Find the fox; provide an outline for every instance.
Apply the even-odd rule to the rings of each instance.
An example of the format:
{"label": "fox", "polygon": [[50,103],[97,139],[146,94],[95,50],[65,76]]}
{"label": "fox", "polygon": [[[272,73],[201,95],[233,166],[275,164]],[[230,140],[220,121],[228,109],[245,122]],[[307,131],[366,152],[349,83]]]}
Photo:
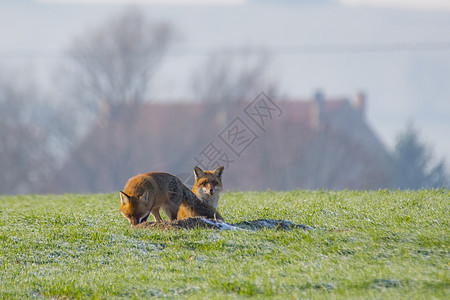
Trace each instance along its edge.
{"label": "fox", "polygon": [[203,171],[199,166],[194,166],[193,170],[195,178],[194,184],[192,188],[192,192],[202,201],[210,205],[217,210],[220,191],[221,193],[223,189],[222,180],[222,175],[224,170],[224,166],[220,166],[215,169],[211,171]]}
{"label": "fox", "polygon": [[[163,221],[159,212],[162,207],[164,212],[171,221],[176,219],[193,217],[197,216],[204,217],[211,219],[223,220],[222,216],[211,206],[199,200],[195,194],[190,190],[175,176],[171,174],[162,172],[151,172],[149,173],[136,175],[128,180],[123,190],[119,192],[120,198],[120,212],[129,222],[132,227],[146,221],[151,213],[156,222]],[[179,209],[182,206],[185,213],[179,214]]]}

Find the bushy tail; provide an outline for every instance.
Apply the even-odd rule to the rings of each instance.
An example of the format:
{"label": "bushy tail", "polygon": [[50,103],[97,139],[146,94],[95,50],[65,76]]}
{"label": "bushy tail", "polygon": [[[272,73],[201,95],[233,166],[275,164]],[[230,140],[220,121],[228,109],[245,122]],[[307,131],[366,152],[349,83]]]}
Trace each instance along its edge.
{"label": "bushy tail", "polygon": [[[183,188],[183,199],[179,210],[183,210],[184,217],[197,217],[195,216],[205,217],[209,219],[222,220],[223,222],[223,218],[213,207],[206,203],[199,200],[195,194],[185,186]],[[178,215],[180,217],[180,211]]]}

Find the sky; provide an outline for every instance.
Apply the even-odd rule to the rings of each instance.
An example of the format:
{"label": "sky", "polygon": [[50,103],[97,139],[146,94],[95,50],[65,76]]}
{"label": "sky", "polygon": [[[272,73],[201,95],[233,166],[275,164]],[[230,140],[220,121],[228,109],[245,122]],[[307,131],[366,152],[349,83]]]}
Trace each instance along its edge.
{"label": "sky", "polygon": [[340,0],[339,2],[345,5],[362,6],[368,6],[389,7],[402,8],[406,9],[429,10],[450,10],[450,1],[444,0]]}
{"label": "sky", "polygon": [[[178,31],[180,38],[166,58],[152,86],[154,98],[161,101],[190,99],[193,95],[190,78],[198,65],[202,64],[209,53],[222,47],[263,46],[271,52],[270,76],[279,83],[282,91],[291,98],[303,99],[310,98],[318,88],[331,97],[352,97],[361,90],[368,94],[367,120],[385,144],[392,149],[397,134],[412,120],[420,132],[423,140],[434,148],[436,154],[450,162],[450,83],[450,1],[436,0],[255,0],[164,0],[130,1],[139,4],[151,20],[171,22]],[[87,32],[124,8],[122,0],[77,0],[5,0],[0,2],[0,66],[34,70],[48,85],[52,83],[51,72],[75,37]]]}
{"label": "sky", "polygon": [[151,4],[174,5],[189,5],[193,4],[198,5],[204,4],[223,5],[231,5],[242,4],[246,2],[245,0],[37,0],[38,2],[49,3],[77,3],[90,4],[94,3],[107,4],[118,4],[116,3],[125,4],[131,4],[129,3],[138,4]]}
{"label": "sky", "polygon": [[[342,5],[357,6],[367,6],[390,7],[424,10],[450,10],[450,1],[446,0],[334,0]],[[103,3],[107,4],[116,3],[126,3],[149,4],[179,5],[180,4],[202,4],[237,5],[252,2],[249,0],[37,0],[38,2],[49,3],[83,3],[87,4],[94,3]],[[299,0],[285,1],[281,0],[280,2],[314,2],[325,2],[320,0],[311,0],[303,1]],[[333,2],[333,0],[327,2]]]}

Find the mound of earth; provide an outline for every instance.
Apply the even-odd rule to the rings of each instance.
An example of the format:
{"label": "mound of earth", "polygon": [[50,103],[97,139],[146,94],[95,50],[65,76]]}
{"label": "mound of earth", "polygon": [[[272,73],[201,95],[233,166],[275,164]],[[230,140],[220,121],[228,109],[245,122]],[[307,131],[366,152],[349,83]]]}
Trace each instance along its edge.
{"label": "mound of earth", "polygon": [[170,229],[188,229],[203,228],[207,228],[220,229],[218,224],[226,224],[218,221],[211,220],[195,217],[196,218],[191,218],[179,220],[167,221],[169,220],[164,220],[157,222],[144,222],[134,227],[137,228],[161,229],[169,230]]}
{"label": "mound of earth", "polygon": [[269,229],[280,230],[303,229],[303,230],[314,229],[315,228],[302,224],[297,224],[284,220],[261,219],[250,221],[244,221],[232,224],[230,224],[220,221],[196,217],[180,220],[167,221],[165,220],[158,222],[144,222],[134,227],[137,228],[162,229],[166,230],[175,229],[191,229],[206,228],[222,230],[241,230],[239,229],[254,230]]}

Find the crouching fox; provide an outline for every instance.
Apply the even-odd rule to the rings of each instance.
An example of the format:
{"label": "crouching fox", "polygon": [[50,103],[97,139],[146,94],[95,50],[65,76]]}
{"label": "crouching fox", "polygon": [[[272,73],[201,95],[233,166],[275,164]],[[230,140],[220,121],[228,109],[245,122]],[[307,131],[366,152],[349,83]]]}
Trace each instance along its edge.
{"label": "crouching fox", "polygon": [[[201,201],[176,177],[167,173],[155,172],[145,174],[141,174],[129,179],[124,188],[120,193],[120,211],[129,221],[132,227],[147,220],[151,213],[157,222],[162,220],[159,211],[161,207],[170,220],[200,216],[212,219],[223,220],[222,216],[211,206]],[[183,213],[179,213],[180,207],[183,207]]]}

